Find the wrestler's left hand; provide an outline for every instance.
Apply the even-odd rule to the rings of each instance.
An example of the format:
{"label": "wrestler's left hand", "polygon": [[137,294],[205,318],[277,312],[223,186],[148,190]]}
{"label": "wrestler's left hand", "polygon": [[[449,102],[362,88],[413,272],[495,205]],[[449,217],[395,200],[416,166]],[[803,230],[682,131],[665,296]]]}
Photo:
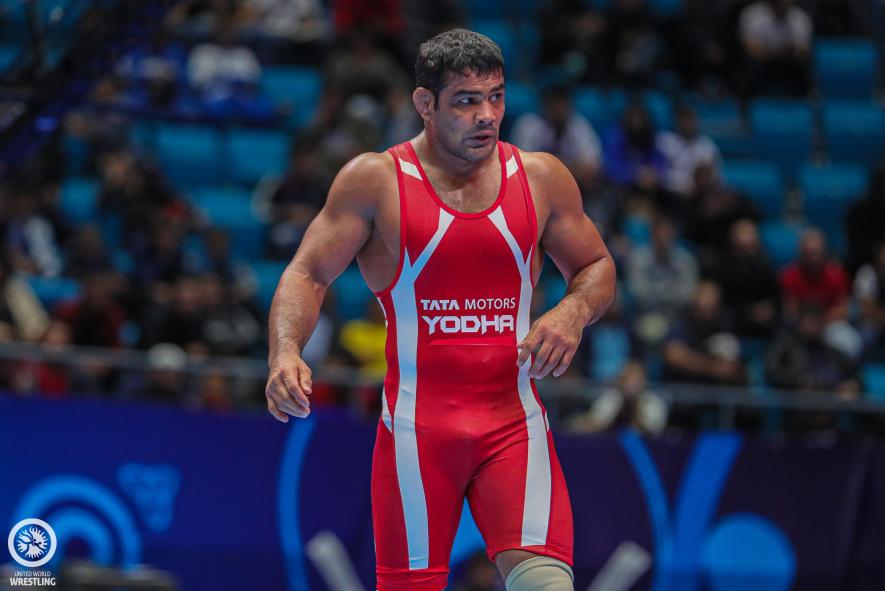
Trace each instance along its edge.
{"label": "wrestler's left hand", "polygon": [[568,368],[580,344],[584,323],[580,321],[579,315],[569,307],[566,301],[562,302],[535,321],[523,341],[517,346],[518,352],[517,365],[521,366],[534,355],[534,361],[528,372],[530,378],[540,379],[551,373],[556,377],[561,376]]}

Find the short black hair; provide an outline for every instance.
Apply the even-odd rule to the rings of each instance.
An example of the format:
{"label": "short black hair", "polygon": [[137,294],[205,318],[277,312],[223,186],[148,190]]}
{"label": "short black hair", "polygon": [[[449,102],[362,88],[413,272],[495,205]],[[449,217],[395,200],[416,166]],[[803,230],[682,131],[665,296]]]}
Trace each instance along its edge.
{"label": "short black hair", "polygon": [[504,61],[500,47],[490,38],[482,34],[461,28],[457,28],[439,34],[421,44],[416,61],[415,68],[416,82],[417,86],[429,89],[437,100],[449,74],[466,75],[471,72],[481,76],[491,75],[499,72],[504,75]]}

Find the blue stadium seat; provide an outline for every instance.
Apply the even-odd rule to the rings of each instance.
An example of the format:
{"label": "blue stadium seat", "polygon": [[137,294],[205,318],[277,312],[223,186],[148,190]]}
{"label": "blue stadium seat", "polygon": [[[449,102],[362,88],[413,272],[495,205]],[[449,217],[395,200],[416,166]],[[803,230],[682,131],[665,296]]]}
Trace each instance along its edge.
{"label": "blue stadium seat", "polygon": [[259,303],[265,311],[269,311],[273,296],[280,278],[288,263],[276,261],[265,261],[254,262],[252,266],[257,284],[257,295]]}
{"label": "blue stadium seat", "polygon": [[471,29],[487,36],[497,43],[501,50],[503,55],[506,72],[516,73],[516,59],[518,51],[515,34],[511,26],[505,21],[501,19],[501,15],[507,14],[506,10],[492,19],[480,19],[471,21]]}
{"label": "blue stadium seat", "polygon": [[814,128],[812,110],[804,101],[781,99],[764,99],[752,102],[750,109],[750,117],[757,153],[762,157],[777,163],[786,179],[793,179],[799,166],[810,158]]}
{"label": "blue stadium seat", "polygon": [[868,181],[868,172],[861,166],[843,164],[817,167],[807,165],[801,168],[799,176],[799,184],[804,196],[804,213],[809,222],[822,228],[831,242],[831,246],[838,252],[844,244],[843,221],[849,205],[865,193]]}
{"label": "blue stadium seat", "polygon": [[0,48],[0,72],[4,72],[14,64],[18,55],[22,51],[19,47],[7,45],[2,45]]}
{"label": "blue stadium seat", "polygon": [[877,363],[872,363],[864,366],[862,376],[865,390],[871,399],[885,402],[885,364]]}
{"label": "blue stadium seat", "polygon": [[264,94],[277,106],[286,105],[291,111],[291,121],[297,128],[304,127],[311,119],[322,94],[323,86],[322,74],[317,70],[310,68],[286,67],[268,67],[263,72],[261,85]]}
{"label": "blue stadium seat", "polygon": [[266,175],[279,176],[286,170],[287,166],[291,140],[285,132],[265,130],[235,129],[230,131],[229,142],[229,152],[231,160],[231,175],[235,181],[252,185]]}
{"label": "blue stadium seat", "polygon": [[778,221],[766,221],[759,225],[760,239],[772,263],[777,269],[781,269],[797,258],[799,242],[803,229],[800,225]]}
{"label": "blue stadium seat", "polygon": [[642,98],[644,104],[658,130],[669,130],[673,129],[673,109],[670,99],[664,94],[659,92],[649,91],[644,94]]}
{"label": "blue stadium seat", "polygon": [[78,297],[81,293],[81,286],[76,280],[64,277],[51,277],[29,276],[26,278],[28,283],[42,304],[46,309],[51,311],[58,303]]}
{"label": "blue stadium seat", "polygon": [[747,161],[726,161],[723,167],[723,173],[726,184],[750,198],[765,216],[769,218],[778,218],[783,214],[784,186],[783,178],[777,167],[767,162]]}
{"label": "blue stadium seat", "polygon": [[483,19],[494,20],[504,18],[510,14],[512,9],[511,3],[506,0],[470,0],[466,3],[468,15],[471,19]]}
{"label": "blue stadium seat", "polygon": [[360,318],[364,316],[367,304],[374,296],[366,285],[358,268],[355,264],[348,267],[340,276],[336,278],[331,287],[335,295],[335,301],[339,318],[343,321]]}
{"label": "blue stadium seat", "polygon": [[674,17],[683,11],[683,0],[650,0],[650,7],[653,14],[659,17]]}
{"label": "blue stadium seat", "polygon": [[877,103],[865,101],[832,101],[823,106],[823,128],[830,159],[835,162],[855,162],[870,166],[875,164],[882,155],[882,149],[885,144],[885,113]]}
{"label": "blue stadium seat", "polygon": [[244,258],[259,258],[264,249],[265,241],[265,226],[256,216],[252,210],[251,197],[249,191],[209,188],[204,188],[197,191],[192,198],[192,204],[201,210],[213,225],[226,229],[230,235],[232,250]]}
{"label": "blue stadium seat", "polygon": [[573,102],[574,108],[588,119],[595,129],[598,134],[604,134],[611,125],[616,122],[613,118],[609,110],[609,101],[606,92],[598,88],[590,86],[581,86],[576,88],[573,94]]}
{"label": "blue stadium seat", "polygon": [[869,98],[874,94],[877,84],[878,59],[875,44],[868,40],[842,39],[832,39],[816,42],[814,49],[814,61],[817,83],[823,94],[828,97],[855,98]]}
{"label": "blue stadium seat", "polygon": [[532,86],[516,82],[507,82],[505,93],[506,118],[512,123],[520,116],[526,113],[539,111],[541,107],[539,98]]}
{"label": "blue stadium seat", "polygon": [[72,224],[79,225],[94,220],[96,216],[96,204],[99,187],[98,182],[90,179],[76,178],[65,180],[62,186],[59,206],[64,217]]}
{"label": "blue stadium seat", "polygon": [[174,184],[187,188],[216,184],[223,180],[225,167],[220,133],[216,128],[174,124],[161,124],[154,129],[154,149],[161,168]]}

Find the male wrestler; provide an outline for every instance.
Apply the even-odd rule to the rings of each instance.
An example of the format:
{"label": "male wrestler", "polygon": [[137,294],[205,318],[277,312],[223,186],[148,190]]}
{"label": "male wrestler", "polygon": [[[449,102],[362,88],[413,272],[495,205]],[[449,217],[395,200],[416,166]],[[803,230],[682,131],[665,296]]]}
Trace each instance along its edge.
{"label": "male wrestler", "polygon": [[[532,380],[565,372],[578,346],[583,327],[599,318],[613,301],[615,265],[592,222],[584,215],[579,190],[571,174],[553,155],[522,152],[497,138],[506,105],[502,52],[488,37],[459,28],[431,38],[419,48],[413,102],[425,125],[418,137],[381,153],[364,153],[344,166],[333,183],[325,206],[310,226],[297,253],[281,278],[270,312],[270,376],[266,390],[269,411],[281,421],[308,415],[312,373],[299,354],[314,327],[326,289],[354,258],[385,312],[387,331],[386,355],[388,364],[373,459],[372,498],[378,591],[437,591],[446,587],[449,555],[465,498],[508,591],[572,591],[572,514],[563,474],[556,455],[546,415]],[[530,303],[545,251],[568,281],[568,292],[554,308],[530,325]]]}

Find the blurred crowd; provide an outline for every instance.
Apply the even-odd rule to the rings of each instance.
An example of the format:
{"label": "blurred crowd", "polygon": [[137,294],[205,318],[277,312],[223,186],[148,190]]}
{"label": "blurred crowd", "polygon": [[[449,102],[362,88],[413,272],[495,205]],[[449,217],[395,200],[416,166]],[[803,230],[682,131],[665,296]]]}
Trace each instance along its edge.
{"label": "blurred crowd", "polygon": [[[418,43],[435,32],[471,22],[465,6],[456,1],[376,0],[185,0],[167,12],[165,24],[121,53],[112,72],[95,81],[88,101],[68,114],[55,142],[0,187],[0,340],[39,343],[54,350],[78,345],[146,351],[148,372],[114,369],[100,361],[78,366],[3,361],[0,388],[60,396],[75,392],[175,400],[220,410],[261,401],[264,385],[226,379],[222,367],[193,375],[184,371],[191,362],[222,356],[262,358],[266,355],[266,305],[259,299],[253,267],[225,230],[212,224],[134,137],[140,111],[187,113],[274,126],[293,117],[261,92],[262,70],[272,63],[319,67],[324,87],[316,105],[295,114],[288,170],[251,188],[268,225],[262,259],[288,261],[323,202],[334,173],[353,156],[410,139],[422,129],[411,102],[411,66]],[[661,15],[644,0],[551,0],[537,11],[538,41],[534,63],[506,74],[541,87],[541,106],[502,122],[502,137],[525,150],[551,151],[565,162],[581,185],[585,209],[602,231],[619,269],[619,300],[598,324],[587,329],[569,375],[610,385],[592,407],[575,414],[573,427],[590,431],[627,423],[654,434],[668,425],[668,407],[648,384],[662,381],[823,391],[844,399],[857,399],[866,390],[859,371],[865,362],[885,359],[885,166],[870,171],[869,193],[852,206],[845,221],[846,248],[837,257],[823,232],[810,226],[801,234],[796,259],[779,269],[760,241],[759,225],[766,213],[724,180],[720,150],[688,102],[675,104],[672,129],[659,129],[646,104],[629,93],[634,90],[678,87],[712,97],[806,96],[814,91],[808,63],[815,35],[869,35],[868,5],[864,0],[686,0],[680,12]],[[311,364],[354,369],[369,380],[384,374],[384,318],[373,299],[359,318],[340,318],[334,286],[305,355]],[[108,218],[75,222],[61,214],[58,198],[69,167],[63,145],[71,137],[89,146],[83,170],[97,181],[96,208]],[[619,118],[600,129],[573,106],[573,90],[580,83],[616,87],[629,97]],[[535,298],[535,316],[554,305],[565,289],[548,263]],[[38,289],[43,278],[67,278],[70,291],[47,293]],[[331,402],[343,400],[339,389],[317,387],[314,397]],[[359,395],[366,409],[378,404],[371,391]]]}

